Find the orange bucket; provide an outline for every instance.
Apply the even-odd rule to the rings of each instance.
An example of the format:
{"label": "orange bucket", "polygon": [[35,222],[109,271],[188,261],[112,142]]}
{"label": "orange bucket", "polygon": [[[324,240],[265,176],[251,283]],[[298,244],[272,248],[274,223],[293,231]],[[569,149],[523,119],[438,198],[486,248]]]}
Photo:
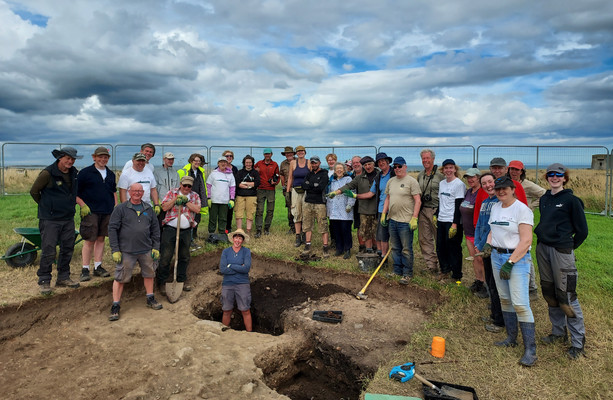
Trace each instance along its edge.
{"label": "orange bucket", "polygon": [[431,350],[431,355],[438,358],[443,358],[445,353],[445,340],[443,337],[435,336],[432,341]]}

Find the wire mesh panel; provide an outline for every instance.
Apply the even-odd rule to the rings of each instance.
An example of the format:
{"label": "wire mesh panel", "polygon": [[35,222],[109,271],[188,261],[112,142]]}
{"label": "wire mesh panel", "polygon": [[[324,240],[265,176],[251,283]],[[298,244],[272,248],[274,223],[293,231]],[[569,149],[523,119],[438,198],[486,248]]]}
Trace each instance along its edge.
{"label": "wire mesh panel", "polygon": [[76,160],[74,165],[78,170],[90,165],[93,163],[91,155],[97,147],[103,146],[112,151],[112,146],[108,144],[34,143],[21,143],[7,142],[2,145],[2,187],[1,192],[4,194],[20,194],[29,192],[31,186],[41,170],[55,161],[51,151],[69,146],[73,147],[77,149],[77,155],[84,157]]}
{"label": "wire mesh panel", "polygon": [[384,152],[390,157],[394,158],[401,155],[407,163],[408,171],[416,172],[423,169],[420,153],[423,149],[428,149],[433,151],[435,155],[435,164],[440,166],[445,159],[453,159],[455,163],[465,170],[471,167],[475,161],[475,150],[473,146],[467,145],[462,146],[384,146],[380,147],[378,152]]}
{"label": "wire mesh panel", "polygon": [[586,211],[604,214],[608,213],[610,196],[605,195],[610,192],[609,183],[609,167],[608,162],[609,158],[607,148],[599,146],[479,146],[477,150],[477,157],[480,165],[489,165],[489,160],[494,157],[503,157],[507,163],[513,160],[520,160],[526,168],[526,178],[548,189],[547,183],[544,177],[547,166],[554,163],[560,163],[570,169],[571,178],[566,187],[572,189],[576,195],[583,199]]}

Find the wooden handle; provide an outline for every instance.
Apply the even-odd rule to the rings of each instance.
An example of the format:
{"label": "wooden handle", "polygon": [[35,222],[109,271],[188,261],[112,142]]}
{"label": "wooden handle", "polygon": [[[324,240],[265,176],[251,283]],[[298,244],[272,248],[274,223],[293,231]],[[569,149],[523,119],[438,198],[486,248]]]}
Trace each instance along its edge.
{"label": "wooden handle", "polygon": [[424,384],[428,385],[431,389],[435,389],[436,391],[437,387],[434,384],[424,378],[420,375],[416,373],[414,373],[414,377]]}

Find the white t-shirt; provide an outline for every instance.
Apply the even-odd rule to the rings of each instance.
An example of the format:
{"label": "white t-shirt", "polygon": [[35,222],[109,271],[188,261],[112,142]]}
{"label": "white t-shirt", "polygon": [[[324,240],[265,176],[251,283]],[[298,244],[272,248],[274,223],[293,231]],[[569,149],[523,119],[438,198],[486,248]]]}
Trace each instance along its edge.
{"label": "white t-shirt", "polygon": [[445,222],[453,222],[455,209],[455,199],[464,199],[465,195],[466,187],[460,179],[456,177],[455,179],[449,182],[445,179],[439,183],[439,204],[438,221]]}
{"label": "white t-shirt", "polygon": [[527,224],[533,227],[533,213],[525,204],[516,199],[513,204],[503,209],[501,202],[495,203],[492,207],[489,222],[492,234],[492,246],[507,249],[515,249],[520,242],[519,229],[519,224]]}
{"label": "white t-shirt", "polygon": [[[133,161],[132,160],[128,160],[125,164],[123,168],[122,173],[129,169],[132,169],[133,165]],[[155,168],[153,164],[154,163],[147,162],[145,165],[145,169],[150,169],[152,173],[153,172]]]}
{"label": "white t-shirt", "polygon": [[[144,192],[142,200],[144,202],[150,202],[151,198],[151,189],[156,188],[157,184],[153,172],[149,169],[145,167],[141,173],[131,168],[130,169],[124,170],[121,175],[117,186],[121,189],[127,189],[134,183],[140,183],[143,187]],[[129,192],[127,192],[127,199],[131,198],[130,197]]]}

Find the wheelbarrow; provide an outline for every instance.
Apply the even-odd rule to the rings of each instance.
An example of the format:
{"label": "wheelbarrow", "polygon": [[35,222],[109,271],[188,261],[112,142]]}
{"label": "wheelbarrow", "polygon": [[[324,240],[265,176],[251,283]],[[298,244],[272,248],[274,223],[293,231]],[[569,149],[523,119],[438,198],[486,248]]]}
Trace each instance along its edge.
{"label": "wheelbarrow", "polygon": [[[0,259],[5,261],[10,266],[16,268],[21,268],[33,264],[37,257],[37,253],[41,248],[41,236],[39,228],[14,228],[13,231],[23,237],[21,241],[10,246],[4,256],[0,257]],[[75,230],[75,244],[83,240],[82,238],[76,240],[79,235],[79,231]]]}

